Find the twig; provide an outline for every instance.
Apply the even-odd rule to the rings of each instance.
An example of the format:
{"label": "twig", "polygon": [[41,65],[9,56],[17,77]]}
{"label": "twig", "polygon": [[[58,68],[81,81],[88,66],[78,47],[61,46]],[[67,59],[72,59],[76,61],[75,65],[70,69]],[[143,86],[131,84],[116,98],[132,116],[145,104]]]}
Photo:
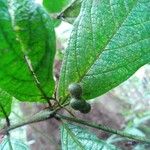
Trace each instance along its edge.
{"label": "twig", "polygon": [[123,132],[124,131],[115,130],[106,126],[102,125],[98,125],[98,124],[92,122],[86,121],[79,119],[65,116],[58,114],[54,115],[59,119],[63,119],[66,120],[80,124],[81,124],[91,127],[101,130],[102,130],[109,133],[116,134],[120,136],[134,140],[141,142],[150,144],[150,139],[145,138],[143,137],[137,136]]}
{"label": "twig", "polygon": [[0,131],[0,134],[6,135],[7,133],[8,132],[12,130],[26,125],[38,122],[45,121],[46,120],[54,117],[54,115],[58,109],[56,110],[51,111],[48,109],[49,110],[44,110],[36,114],[28,119],[24,121],[10,126],[5,128]]}
{"label": "twig", "polygon": [[[60,108],[62,108],[68,112],[72,117],[76,117],[70,110],[66,108],[66,104],[65,106],[65,107],[59,103],[59,102],[55,96],[55,100]],[[70,103],[67,104],[68,106],[69,104]]]}
{"label": "twig", "polygon": [[32,117],[32,118],[22,122],[12,125],[1,130],[0,133],[1,134],[5,135],[10,131],[19,127],[30,124],[43,121],[49,119],[54,118],[62,120],[60,119],[62,119],[66,120],[80,124],[81,124],[91,127],[101,130],[105,131],[106,132],[114,134],[127,138],[141,142],[150,144],[150,139],[145,138],[143,137],[137,136],[123,132],[124,131],[115,130],[106,126],[102,125],[87,121],[79,119],[66,116],[62,115],[56,113],[56,111],[60,109],[61,108],[57,108],[57,109],[52,111],[48,110],[44,110],[44,111],[38,113]]}
{"label": "twig", "polygon": [[[11,124],[10,123],[9,117],[8,116],[2,104],[0,102],[0,107],[4,115],[6,120],[7,128],[9,128]],[[12,144],[11,143],[9,131],[6,131],[6,134],[8,138],[9,148],[11,150],[13,150]]]}

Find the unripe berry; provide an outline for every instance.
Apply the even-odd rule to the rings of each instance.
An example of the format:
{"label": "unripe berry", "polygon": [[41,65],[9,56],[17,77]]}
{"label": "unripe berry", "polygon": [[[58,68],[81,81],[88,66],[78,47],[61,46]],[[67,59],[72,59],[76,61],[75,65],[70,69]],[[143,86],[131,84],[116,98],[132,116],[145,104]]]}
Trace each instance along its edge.
{"label": "unripe berry", "polygon": [[80,112],[85,114],[90,112],[91,108],[91,105],[88,103],[86,103],[84,107],[80,110]]}
{"label": "unripe berry", "polygon": [[77,98],[81,98],[82,92],[82,88],[80,84],[77,83],[73,83],[69,85],[68,89],[71,95],[71,97]]}
{"label": "unripe berry", "polygon": [[86,104],[86,102],[85,101],[80,99],[72,98],[70,102],[70,106],[75,110],[80,110],[84,108]]}

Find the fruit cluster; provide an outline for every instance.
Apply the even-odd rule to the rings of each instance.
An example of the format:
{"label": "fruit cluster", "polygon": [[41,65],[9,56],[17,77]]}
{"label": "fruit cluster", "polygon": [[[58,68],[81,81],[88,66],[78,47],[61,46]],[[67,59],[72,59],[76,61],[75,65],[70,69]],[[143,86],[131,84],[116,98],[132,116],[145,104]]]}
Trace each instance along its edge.
{"label": "fruit cluster", "polygon": [[68,89],[70,93],[71,97],[70,103],[71,107],[75,110],[78,110],[82,113],[86,113],[90,112],[91,108],[91,105],[85,101],[82,97],[82,88],[80,84],[76,83],[73,83],[69,85]]}

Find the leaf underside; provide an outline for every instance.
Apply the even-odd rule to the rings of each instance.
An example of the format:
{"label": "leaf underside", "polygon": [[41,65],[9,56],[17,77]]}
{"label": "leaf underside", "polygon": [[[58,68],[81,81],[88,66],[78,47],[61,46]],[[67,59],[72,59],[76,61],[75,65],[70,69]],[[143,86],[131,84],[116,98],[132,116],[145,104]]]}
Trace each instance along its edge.
{"label": "leaf underside", "polygon": [[[55,52],[55,35],[53,27],[51,20],[48,15],[42,7],[35,3],[31,0],[9,0],[9,4],[10,14],[8,8],[8,4],[6,0],[1,0],[0,3],[0,71],[0,87],[13,96],[20,100],[27,101],[43,101],[43,96],[40,91],[37,87],[34,80],[33,76],[30,71],[26,59],[25,61],[25,56],[27,56],[35,74],[39,82],[41,87],[48,96],[52,96],[54,88],[53,71],[53,63]],[[10,16],[11,13],[12,19]],[[12,21],[13,23],[13,28],[12,25]]]}
{"label": "leaf underside", "polygon": [[11,149],[10,146],[9,142],[11,142],[11,145],[14,150],[30,150],[30,148],[24,143],[20,140],[14,139],[10,138],[12,139],[7,138],[5,139],[4,139],[0,145],[0,150],[7,150]]}
{"label": "leaf underside", "polygon": [[73,82],[77,82],[81,84],[83,88],[83,97],[86,99],[91,99],[101,95],[107,92],[129,78],[132,75],[142,66],[150,61],[150,0],[110,0],[84,0],[82,4],[81,11],[79,15],[74,24],[74,29],[73,29],[70,37],[68,46],[66,50],[62,67],[59,85],[59,95],[61,102],[65,101],[68,94],[67,88],[69,84]]}
{"label": "leaf underside", "polygon": [[116,147],[110,144],[107,144],[105,141],[101,140],[98,138],[92,133],[91,133],[84,128],[84,129],[78,126],[77,126],[70,124],[63,124],[63,126],[61,128],[61,136],[62,146],[62,150],[119,150]]}

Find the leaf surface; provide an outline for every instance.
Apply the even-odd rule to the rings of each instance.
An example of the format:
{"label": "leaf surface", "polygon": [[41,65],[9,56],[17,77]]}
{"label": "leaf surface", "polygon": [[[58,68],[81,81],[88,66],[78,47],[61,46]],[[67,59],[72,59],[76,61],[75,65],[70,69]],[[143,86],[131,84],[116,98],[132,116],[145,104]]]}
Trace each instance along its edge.
{"label": "leaf surface", "polygon": [[62,12],[62,14],[61,12],[59,16],[62,17],[63,17],[64,20],[72,24],[79,14],[80,13],[81,5],[81,4],[83,0],[75,0],[69,4]]}
{"label": "leaf surface", "polygon": [[108,0],[83,0],[81,11],[74,24],[74,27],[72,31],[68,46],[66,50],[62,67],[59,85],[59,95],[61,102],[65,101],[68,94],[68,85],[71,83],[76,82],[81,84],[83,88],[83,97],[86,99],[91,99],[101,95],[107,92],[118,85],[126,80],[137,71],[140,67],[144,65],[150,61],[150,1],[148,0]]}
{"label": "leaf surface", "polygon": [[70,124],[63,124],[63,126],[61,128],[61,136],[62,146],[62,150],[109,150],[119,150],[114,146],[110,144],[107,144],[105,141],[101,140],[98,138],[92,133],[91,133],[85,129],[81,128],[81,127]]}
{"label": "leaf surface", "polygon": [[10,140],[12,147],[14,150],[30,150],[30,148],[24,143],[20,140],[14,139],[10,138],[12,139],[5,138],[7,139],[4,139],[0,145],[0,150],[10,150],[11,148],[10,147],[9,140]]}
{"label": "leaf surface", "polygon": [[[0,3],[0,71],[1,69],[0,76],[0,88],[7,92],[11,95],[15,97],[20,100],[27,101],[43,101],[43,95],[35,83],[35,79],[29,68],[29,65],[33,70],[35,76],[44,92],[48,96],[52,96],[54,88],[53,71],[53,63],[55,52],[55,35],[53,25],[51,20],[48,15],[43,8],[32,0],[9,0],[10,14],[8,10],[8,5],[6,0],[2,0]],[[13,19],[11,21],[10,13]],[[11,23],[13,21],[13,29]],[[28,63],[26,62],[28,57]]]}
{"label": "leaf surface", "polygon": [[63,8],[63,7],[67,5],[70,0],[43,0],[43,4],[47,10],[51,13],[53,13],[60,12]]}

